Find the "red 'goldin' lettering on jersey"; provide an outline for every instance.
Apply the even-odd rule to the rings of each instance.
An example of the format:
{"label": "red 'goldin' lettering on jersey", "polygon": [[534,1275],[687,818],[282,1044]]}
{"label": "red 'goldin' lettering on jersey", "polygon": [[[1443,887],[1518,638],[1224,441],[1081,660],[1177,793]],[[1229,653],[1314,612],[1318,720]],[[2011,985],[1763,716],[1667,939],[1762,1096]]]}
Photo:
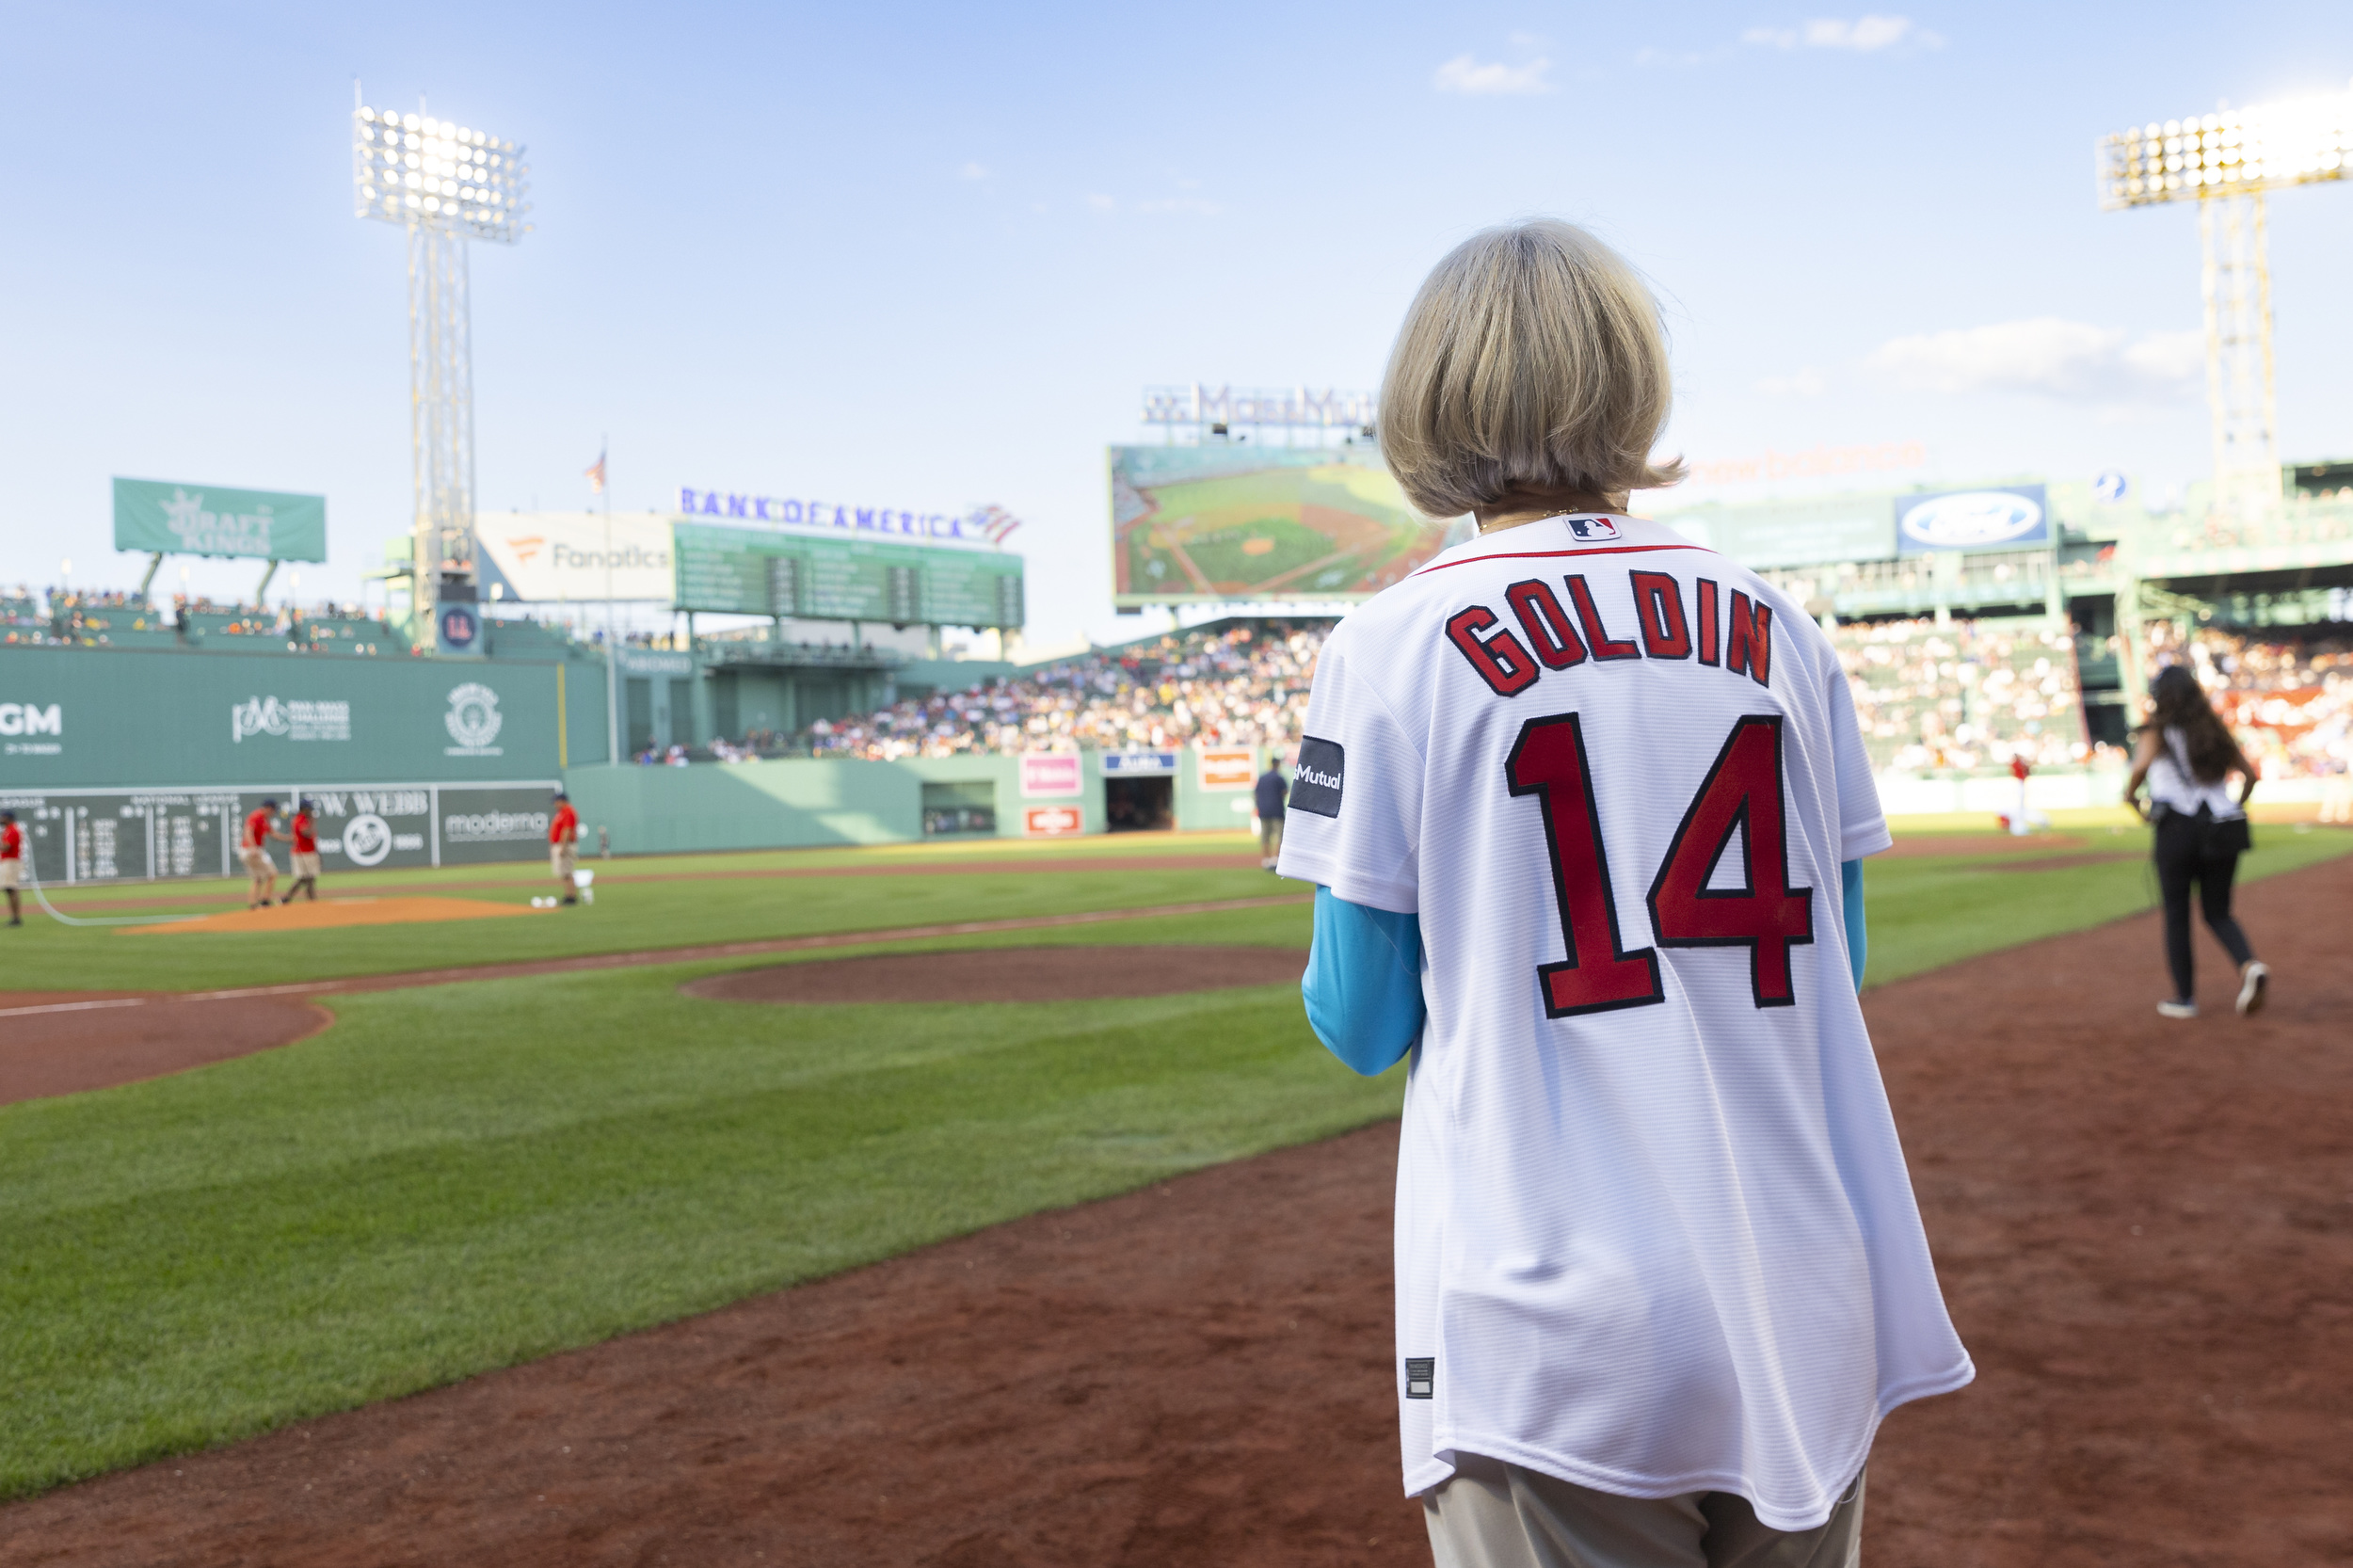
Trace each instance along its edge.
{"label": "red 'goldin' lettering on jersey", "polygon": [[1496,695],[1513,698],[1536,683],[1540,669],[1569,669],[1592,658],[1604,662],[1693,659],[1695,623],[1697,662],[1769,687],[1772,611],[1769,604],[1736,588],[1729,596],[1728,625],[1720,629],[1718,583],[1699,578],[1694,616],[1687,619],[1683,584],[1663,570],[1636,568],[1629,572],[1639,638],[1617,638],[1609,632],[1584,573],[1568,574],[1562,579],[1583,638],[1545,580],[1530,579],[1510,584],[1502,596],[1526,640],[1513,632],[1488,605],[1473,603],[1455,612],[1445,623],[1447,638]]}

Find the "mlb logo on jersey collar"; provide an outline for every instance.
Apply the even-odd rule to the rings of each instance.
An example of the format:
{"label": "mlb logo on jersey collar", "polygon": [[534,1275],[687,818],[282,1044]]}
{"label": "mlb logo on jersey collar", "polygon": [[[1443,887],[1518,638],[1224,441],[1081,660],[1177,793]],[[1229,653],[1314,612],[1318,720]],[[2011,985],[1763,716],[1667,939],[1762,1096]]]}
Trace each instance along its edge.
{"label": "mlb logo on jersey collar", "polygon": [[1582,541],[1614,541],[1622,536],[1614,521],[1605,516],[1572,516],[1561,520],[1576,537]]}

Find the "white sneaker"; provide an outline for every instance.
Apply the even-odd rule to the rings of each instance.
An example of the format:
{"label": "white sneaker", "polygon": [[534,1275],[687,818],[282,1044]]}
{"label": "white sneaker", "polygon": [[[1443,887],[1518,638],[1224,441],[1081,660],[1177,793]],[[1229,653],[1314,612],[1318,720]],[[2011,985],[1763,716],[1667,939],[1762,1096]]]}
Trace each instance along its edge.
{"label": "white sneaker", "polygon": [[2242,969],[2242,984],[2236,1000],[2236,1011],[2243,1016],[2250,1015],[2261,1010],[2266,1000],[2268,968],[2260,961],[2250,961]]}
{"label": "white sneaker", "polygon": [[2170,1018],[2195,1018],[2200,1015],[2195,1001],[2174,1000],[2165,1000],[2157,1003],[2157,1011],[2160,1016]]}

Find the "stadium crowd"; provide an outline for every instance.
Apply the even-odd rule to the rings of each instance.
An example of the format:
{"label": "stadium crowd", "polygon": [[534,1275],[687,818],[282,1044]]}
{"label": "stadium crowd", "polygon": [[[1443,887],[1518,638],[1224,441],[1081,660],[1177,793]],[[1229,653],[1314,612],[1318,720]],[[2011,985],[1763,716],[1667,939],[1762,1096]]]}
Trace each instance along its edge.
{"label": "stadium crowd", "polygon": [[1054,663],[963,692],[906,701],[865,717],[812,724],[800,739],[812,755],[876,760],[1085,748],[1122,750],[1207,744],[1290,744],[1298,738],[1325,624],[1273,622],[1192,631]]}
{"label": "stadium crowd", "polygon": [[2201,629],[2182,637],[2162,622],[2151,637],[2157,662],[2188,664],[2266,779],[2353,774],[2353,634],[2252,637]]}
{"label": "stadium crowd", "polygon": [[1848,675],[1867,749],[1876,764],[1906,772],[2004,766],[2020,758],[2035,768],[2108,760],[2084,737],[2073,637],[2036,621],[1954,620],[1942,627],[1929,617],[1843,625],[1833,638]]}

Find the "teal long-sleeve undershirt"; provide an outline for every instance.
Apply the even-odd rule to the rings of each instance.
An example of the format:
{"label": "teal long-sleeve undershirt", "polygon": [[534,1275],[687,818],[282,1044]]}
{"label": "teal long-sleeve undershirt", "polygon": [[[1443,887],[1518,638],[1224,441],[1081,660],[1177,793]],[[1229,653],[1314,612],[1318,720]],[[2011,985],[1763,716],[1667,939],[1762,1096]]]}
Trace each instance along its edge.
{"label": "teal long-sleeve undershirt", "polygon": [[[1315,894],[1313,940],[1302,988],[1307,1017],[1319,1039],[1342,1062],[1362,1076],[1378,1076],[1404,1056],[1420,1034],[1427,1014],[1420,984],[1421,943],[1417,917],[1349,903],[1319,886]],[[1841,865],[1842,909],[1852,974],[1858,991],[1864,976],[1867,944],[1862,863],[1857,859]]]}

